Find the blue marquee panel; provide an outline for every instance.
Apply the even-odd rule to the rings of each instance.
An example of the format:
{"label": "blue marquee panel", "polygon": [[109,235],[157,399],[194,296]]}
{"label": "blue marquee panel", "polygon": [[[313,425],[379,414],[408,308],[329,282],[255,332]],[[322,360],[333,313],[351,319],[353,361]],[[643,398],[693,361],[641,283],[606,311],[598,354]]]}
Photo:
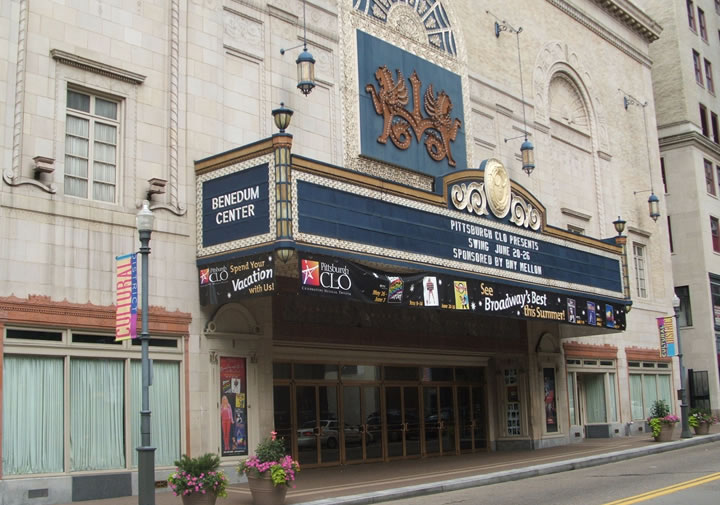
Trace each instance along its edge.
{"label": "blue marquee panel", "polygon": [[[467,163],[464,114],[462,88],[460,76],[360,31],[357,32],[361,153],[366,156],[414,171],[436,176],[455,170],[465,169]],[[398,82],[398,68],[402,73],[408,93],[408,102],[405,107],[410,113],[413,109],[413,91],[409,79],[415,70],[422,84],[419,101],[422,117],[429,117],[423,105],[426,90],[431,83],[435,97],[443,90],[448,94],[452,102],[452,108],[449,115],[451,119],[459,119],[462,123],[455,140],[449,143],[452,156],[456,163],[455,167],[449,165],[447,157],[437,162],[429,156],[426,150],[425,143],[429,130],[422,136],[420,142],[411,130],[411,145],[405,150],[401,150],[388,138],[385,144],[379,143],[378,138],[383,131],[384,118],[376,113],[371,96],[365,89],[369,84],[379,90],[379,84],[374,73],[385,64],[391,72],[394,83]]]}
{"label": "blue marquee panel", "polygon": [[298,180],[298,215],[300,232],[384,248],[403,251],[493,268],[500,277],[505,272],[513,272],[622,293],[621,268],[619,260],[542,240],[542,234],[520,235],[498,229],[491,220],[465,221],[381,201]]}
{"label": "blue marquee panel", "polygon": [[269,214],[269,202],[268,163],[203,182],[203,247],[209,246],[268,233],[270,229]]}

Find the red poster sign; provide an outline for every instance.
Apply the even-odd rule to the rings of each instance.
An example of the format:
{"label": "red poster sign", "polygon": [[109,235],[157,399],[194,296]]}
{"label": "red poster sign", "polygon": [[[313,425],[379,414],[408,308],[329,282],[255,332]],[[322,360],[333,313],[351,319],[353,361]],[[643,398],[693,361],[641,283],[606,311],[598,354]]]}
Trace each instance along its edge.
{"label": "red poster sign", "polygon": [[221,434],[221,456],[227,456],[248,455],[247,441],[247,385],[246,358],[220,357],[220,412]]}

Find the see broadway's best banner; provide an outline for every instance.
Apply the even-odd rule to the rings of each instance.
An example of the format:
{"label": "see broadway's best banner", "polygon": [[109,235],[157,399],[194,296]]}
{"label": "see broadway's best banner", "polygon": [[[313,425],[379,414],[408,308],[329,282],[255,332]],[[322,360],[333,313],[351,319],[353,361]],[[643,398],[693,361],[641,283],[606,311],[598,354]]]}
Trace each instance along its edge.
{"label": "see broadway's best banner", "polygon": [[137,253],[132,253],[125,255],[116,257],[116,340],[124,340],[137,337],[137,308],[138,304],[137,267]]}
{"label": "see broadway's best banner", "polygon": [[657,318],[657,322],[660,342],[660,353],[661,357],[672,357],[677,355],[673,317],[663,317]]}
{"label": "see broadway's best banner", "polygon": [[308,254],[300,254],[300,291],[307,294],[328,296],[366,302],[415,307],[427,307],[517,318],[551,320],[569,324],[609,328],[621,330],[625,329],[625,311],[621,302],[598,298],[586,294],[568,295],[550,291],[495,282],[437,273],[420,273],[408,275],[386,273],[374,271],[342,259]]}

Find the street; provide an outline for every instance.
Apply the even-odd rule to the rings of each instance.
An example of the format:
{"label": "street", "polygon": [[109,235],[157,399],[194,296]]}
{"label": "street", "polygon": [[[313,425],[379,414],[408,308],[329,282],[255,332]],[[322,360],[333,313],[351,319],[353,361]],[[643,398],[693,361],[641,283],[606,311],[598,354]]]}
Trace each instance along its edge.
{"label": "street", "polygon": [[681,503],[691,503],[695,505],[717,505],[720,494],[720,454],[715,444],[705,444],[695,447],[623,461],[616,463],[516,481],[389,502],[395,505],[449,505],[468,504],[513,505],[528,503],[535,505],[626,505],[640,502],[655,505],[675,505]]}

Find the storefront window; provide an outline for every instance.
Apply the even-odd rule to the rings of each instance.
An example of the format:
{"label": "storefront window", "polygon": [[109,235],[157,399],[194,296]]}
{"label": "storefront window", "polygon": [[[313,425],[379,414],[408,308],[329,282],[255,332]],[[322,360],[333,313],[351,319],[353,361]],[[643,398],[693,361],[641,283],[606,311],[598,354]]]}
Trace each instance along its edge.
{"label": "storefront window", "polygon": [[3,362],[3,440],[2,449],[3,475],[12,475],[63,472],[63,446],[64,430],[63,417],[64,406],[63,397],[63,358],[52,358],[6,355]]}
{"label": "storefront window", "polygon": [[338,376],[338,365],[307,364],[295,364],[294,367],[295,380],[337,380]]}
{"label": "storefront window", "polygon": [[630,362],[628,366],[632,369],[642,368],[643,373],[630,373],[629,377],[630,381],[631,407],[632,418],[636,420],[645,419],[649,416],[652,405],[656,400],[663,400],[671,406],[675,404],[672,399],[671,377],[670,373],[653,373],[652,369],[668,371],[668,368],[661,368],[666,363],[644,362]]}
{"label": "storefront window", "polygon": [[521,435],[521,423],[520,396],[518,380],[518,370],[514,369],[504,369],[505,398],[506,404],[506,431],[507,435],[516,436]]}
{"label": "storefront window", "polygon": [[220,357],[220,412],[221,434],[221,456],[235,456],[248,454],[247,434],[247,406],[246,401],[247,385],[246,362],[245,358]]}

